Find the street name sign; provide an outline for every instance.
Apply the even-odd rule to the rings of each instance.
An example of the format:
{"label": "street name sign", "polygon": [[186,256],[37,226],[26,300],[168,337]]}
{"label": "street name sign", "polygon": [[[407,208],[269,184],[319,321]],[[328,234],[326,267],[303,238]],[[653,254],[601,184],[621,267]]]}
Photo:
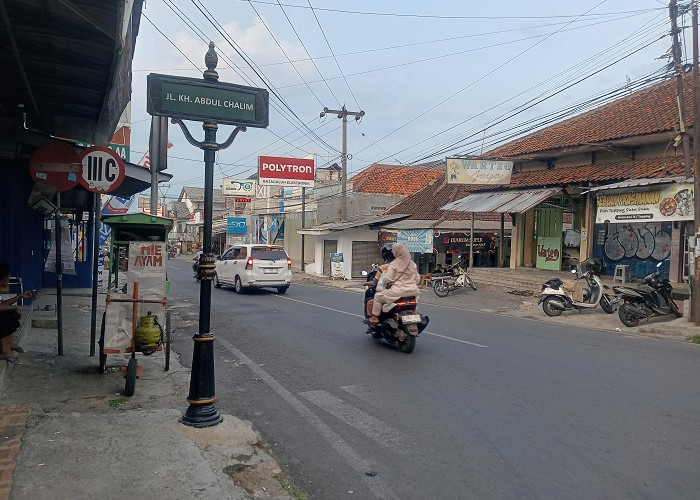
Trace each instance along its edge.
{"label": "street name sign", "polygon": [[152,115],[207,122],[212,121],[217,123],[258,128],[266,128],[269,123],[269,95],[267,90],[263,89],[219,82],[210,82],[199,79],[150,73],[147,78],[147,112]]}

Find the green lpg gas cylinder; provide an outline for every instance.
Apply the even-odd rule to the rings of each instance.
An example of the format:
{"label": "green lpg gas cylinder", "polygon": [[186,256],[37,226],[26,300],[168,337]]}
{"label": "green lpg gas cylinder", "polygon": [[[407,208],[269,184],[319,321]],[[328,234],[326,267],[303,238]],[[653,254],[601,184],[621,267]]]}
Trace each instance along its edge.
{"label": "green lpg gas cylinder", "polygon": [[162,331],[156,316],[152,315],[150,310],[147,315],[141,316],[139,325],[136,329],[134,339],[137,346],[144,354],[151,354],[158,348],[161,342]]}

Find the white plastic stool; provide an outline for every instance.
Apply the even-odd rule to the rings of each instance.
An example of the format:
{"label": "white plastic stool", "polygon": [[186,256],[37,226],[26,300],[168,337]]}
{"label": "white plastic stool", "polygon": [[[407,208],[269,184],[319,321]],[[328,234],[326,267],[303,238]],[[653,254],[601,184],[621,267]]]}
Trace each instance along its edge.
{"label": "white plastic stool", "polygon": [[616,265],[615,268],[613,278],[613,283],[615,283],[619,280],[622,284],[626,284],[628,265]]}

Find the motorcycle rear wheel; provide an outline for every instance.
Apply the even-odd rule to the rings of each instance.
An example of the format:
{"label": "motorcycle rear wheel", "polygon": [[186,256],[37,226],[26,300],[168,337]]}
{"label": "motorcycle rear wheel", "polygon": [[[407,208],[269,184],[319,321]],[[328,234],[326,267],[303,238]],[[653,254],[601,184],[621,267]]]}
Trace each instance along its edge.
{"label": "motorcycle rear wheel", "polygon": [[620,319],[623,324],[628,327],[636,327],[639,323],[639,317],[632,312],[633,307],[632,304],[626,303],[619,307],[618,314]]}
{"label": "motorcycle rear wheel", "polygon": [[434,292],[437,296],[442,298],[446,297],[449,293],[450,290],[448,285],[447,285],[442,281],[438,281],[434,284],[433,288]]}
{"label": "motorcycle rear wheel", "polygon": [[542,305],[544,311],[547,315],[551,317],[555,317],[561,315],[563,310],[552,306],[552,302],[556,302],[563,303],[559,298],[554,296],[550,296],[545,299]]}
{"label": "motorcycle rear wheel", "polygon": [[612,314],[615,310],[614,306],[610,303],[610,298],[607,294],[603,294],[600,299],[599,303],[601,308],[604,312],[608,314]]}
{"label": "motorcycle rear wheel", "polygon": [[683,315],[680,311],[677,306],[673,300],[669,298],[669,306],[674,315],[678,318],[681,318]]}
{"label": "motorcycle rear wheel", "polygon": [[408,334],[407,333],[406,340],[402,341],[398,341],[400,351],[406,353],[410,353],[414,350],[416,337],[412,335]]}

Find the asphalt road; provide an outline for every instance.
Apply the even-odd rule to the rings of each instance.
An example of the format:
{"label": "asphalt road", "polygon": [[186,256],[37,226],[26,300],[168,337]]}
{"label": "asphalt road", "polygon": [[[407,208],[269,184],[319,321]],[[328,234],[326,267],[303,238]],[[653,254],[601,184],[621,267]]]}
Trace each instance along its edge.
{"label": "asphalt road", "polygon": [[[358,293],[295,283],[285,296],[263,291],[239,295],[228,289],[212,290],[212,331],[215,335],[218,410],[252,421],[297,485],[313,499],[630,499],[700,499],[700,345],[620,335],[496,314],[423,304],[420,309],[432,319],[412,354],[403,354],[394,346],[369,338],[361,321],[361,297]],[[175,348],[187,365],[191,362],[192,336],[197,330],[199,288],[186,261],[172,261],[168,276],[172,284],[170,298],[176,318]],[[497,294],[479,291],[490,303],[497,299]]]}

